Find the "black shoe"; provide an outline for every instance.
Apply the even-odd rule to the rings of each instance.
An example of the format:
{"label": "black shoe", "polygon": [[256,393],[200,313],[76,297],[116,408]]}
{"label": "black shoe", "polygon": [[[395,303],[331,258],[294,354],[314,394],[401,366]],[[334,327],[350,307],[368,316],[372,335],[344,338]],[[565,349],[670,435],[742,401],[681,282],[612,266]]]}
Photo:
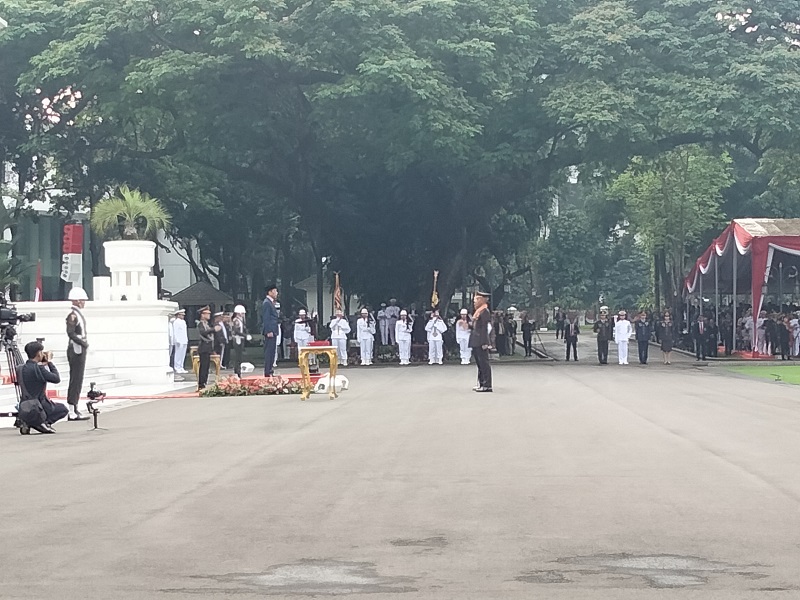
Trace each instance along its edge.
{"label": "black shoe", "polygon": [[475,386],[474,388],[473,386],[473,391],[477,392],[481,390],[482,388],[482,386]]}
{"label": "black shoe", "polygon": [[53,434],[57,432],[53,429],[53,428],[46,424],[44,424],[37,427],[34,427],[35,430],[42,434]]}
{"label": "black shoe", "polygon": [[29,435],[30,433],[30,428],[27,424],[23,423],[21,423],[19,427],[19,431],[21,435]]}

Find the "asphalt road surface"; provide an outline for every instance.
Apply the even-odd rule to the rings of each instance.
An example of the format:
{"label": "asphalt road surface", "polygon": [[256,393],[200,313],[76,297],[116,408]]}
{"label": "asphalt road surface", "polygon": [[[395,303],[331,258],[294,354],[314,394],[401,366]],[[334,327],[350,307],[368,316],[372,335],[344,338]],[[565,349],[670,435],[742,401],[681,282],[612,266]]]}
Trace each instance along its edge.
{"label": "asphalt road surface", "polygon": [[720,375],[718,370],[691,365],[602,366],[585,359],[578,363],[538,363],[496,367],[494,394],[473,394],[474,366],[347,369],[352,388],[335,401],[317,396],[303,403],[296,397],[160,400],[100,415],[106,431],[88,432],[86,423],[61,423],[57,435],[21,437],[12,430],[0,431],[1,504],[0,598],[53,599],[166,599],[339,596],[403,599],[697,599],[800,598],[800,409],[798,388]]}

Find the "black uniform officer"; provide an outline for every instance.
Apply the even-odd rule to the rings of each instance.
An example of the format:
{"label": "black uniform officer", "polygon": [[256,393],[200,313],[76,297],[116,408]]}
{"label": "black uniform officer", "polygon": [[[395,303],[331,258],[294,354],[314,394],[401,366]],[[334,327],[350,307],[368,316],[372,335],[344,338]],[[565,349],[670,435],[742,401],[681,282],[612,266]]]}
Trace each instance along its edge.
{"label": "black uniform officer", "polygon": [[199,342],[198,351],[199,361],[198,384],[198,389],[203,390],[207,385],[211,356],[214,344],[214,336],[215,330],[209,322],[211,311],[209,306],[205,306],[198,310],[200,318],[198,324]]}
{"label": "black uniform officer", "polygon": [[597,347],[598,359],[600,364],[608,364],[608,351],[609,341],[613,339],[614,331],[614,327],[612,322],[608,318],[606,310],[601,310],[600,317],[598,321],[594,324],[593,330],[597,335]]}
{"label": "black uniform officer", "polygon": [[491,317],[488,303],[490,295],[484,292],[476,292],[473,300],[475,309],[472,319],[469,344],[475,358],[478,371],[478,385],[473,390],[477,392],[492,392],[492,373],[489,361],[489,351],[491,347],[489,328]]}

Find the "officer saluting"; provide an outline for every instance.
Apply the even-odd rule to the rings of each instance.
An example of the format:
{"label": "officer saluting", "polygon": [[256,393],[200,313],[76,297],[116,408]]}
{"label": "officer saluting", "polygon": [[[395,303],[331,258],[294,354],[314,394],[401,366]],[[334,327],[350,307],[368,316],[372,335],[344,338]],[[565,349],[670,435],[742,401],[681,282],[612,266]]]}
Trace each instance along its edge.
{"label": "officer saluting", "polygon": [[473,389],[477,392],[492,392],[492,374],[489,362],[489,350],[491,346],[489,331],[491,319],[488,304],[490,294],[483,292],[476,292],[473,299],[475,310],[472,319],[469,345],[473,350],[478,370],[478,386]]}

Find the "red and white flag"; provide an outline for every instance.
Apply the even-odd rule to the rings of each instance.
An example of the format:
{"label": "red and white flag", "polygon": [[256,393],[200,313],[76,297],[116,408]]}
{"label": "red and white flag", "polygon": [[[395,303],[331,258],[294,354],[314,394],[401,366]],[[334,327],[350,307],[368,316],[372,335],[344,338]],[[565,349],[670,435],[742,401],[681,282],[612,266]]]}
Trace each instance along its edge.
{"label": "red and white flag", "polygon": [[42,269],[41,260],[39,260],[37,265],[36,282],[34,301],[39,302],[43,300],[43,290]]}

